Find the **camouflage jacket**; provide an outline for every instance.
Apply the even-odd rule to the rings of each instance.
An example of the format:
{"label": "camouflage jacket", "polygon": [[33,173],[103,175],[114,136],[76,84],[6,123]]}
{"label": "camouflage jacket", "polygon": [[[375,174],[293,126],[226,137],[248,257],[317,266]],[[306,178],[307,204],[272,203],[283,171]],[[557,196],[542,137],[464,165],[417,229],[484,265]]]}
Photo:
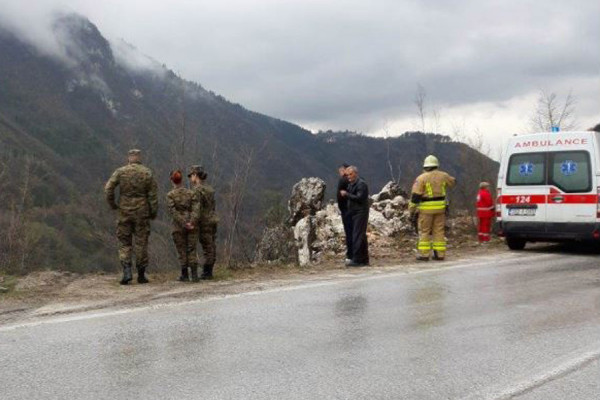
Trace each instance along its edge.
{"label": "camouflage jacket", "polygon": [[179,230],[184,228],[184,225],[188,222],[192,222],[193,218],[192,214],[193,212],[193,192],[185,187],[179,187],[169,191],[166,197],[168,211],[171,217],[173,223],[173,227]]}
{"label": "camouflage jacket", "polygon": [[202,224],[217,224],[219,220],[216,212],[215,191],[210,185],[206,184],[196,185],[193,189],[194,195],[194,217]]}
{"label": "camouflage jacket", "polygon": [[[104,188],[107,202],[112,209],[119,209],[122,213],[131,214],[140,214],[140,216],[153,218],[156,216],[158,207],[157,188],[157,184],[151,170],[140,163],[131,163],[127,165],[119,168],[115,171],[107,182]],[[115,198],[115,189],[119,185],[119,200],[117,204]]]}

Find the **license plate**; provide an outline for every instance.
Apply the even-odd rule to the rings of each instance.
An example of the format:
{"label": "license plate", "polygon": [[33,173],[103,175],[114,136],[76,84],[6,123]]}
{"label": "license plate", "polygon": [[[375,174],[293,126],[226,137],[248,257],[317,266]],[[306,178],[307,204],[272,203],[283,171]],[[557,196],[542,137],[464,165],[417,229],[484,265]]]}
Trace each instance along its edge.
{"label": "license plate", "polygon": [[536,209],[532,208],[518,208],[514,209],[508,209],[508,215],[511,216],[535,216],[536,212]]}

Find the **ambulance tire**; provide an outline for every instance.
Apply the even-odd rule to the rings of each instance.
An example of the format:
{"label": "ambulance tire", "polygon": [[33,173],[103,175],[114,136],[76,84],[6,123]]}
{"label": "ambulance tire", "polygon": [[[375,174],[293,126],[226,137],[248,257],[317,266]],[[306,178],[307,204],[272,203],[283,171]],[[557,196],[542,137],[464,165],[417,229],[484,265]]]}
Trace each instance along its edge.
{"label": "ambulance tire", "polygon": [[522,250],[524,249],[526,244],[526,240],[518,238],[514,238],[508,237],[506,239],[506,243],[510,250]]}

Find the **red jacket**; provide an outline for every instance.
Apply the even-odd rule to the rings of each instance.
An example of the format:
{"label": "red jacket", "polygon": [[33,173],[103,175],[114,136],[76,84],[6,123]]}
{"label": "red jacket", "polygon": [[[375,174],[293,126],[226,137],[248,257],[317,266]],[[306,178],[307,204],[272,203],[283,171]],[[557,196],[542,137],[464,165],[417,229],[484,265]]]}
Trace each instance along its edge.
{"label": "red jacket", "polygon": [[480,218],[490,218],[494,217],[495,209],[494,202],[490,193],[487,189],[483,188],[479,190],[477,197],[477,201],[476,205],[477,209],[477,216]]}

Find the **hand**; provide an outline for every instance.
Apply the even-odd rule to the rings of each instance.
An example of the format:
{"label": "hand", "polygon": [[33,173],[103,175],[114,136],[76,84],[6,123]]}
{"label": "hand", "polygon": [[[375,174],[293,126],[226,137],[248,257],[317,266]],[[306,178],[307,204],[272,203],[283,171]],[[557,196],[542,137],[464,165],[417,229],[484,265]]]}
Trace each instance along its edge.
{"label": "hand", "polygon": [[195,230],[195,225],[191,222],[187,222],[184,226],[186,230],[191,231]]}
{"label": "hand", "polygon": [[411,210],[409,215],[410,221],[414,223],[418,218],[418,212],[415,210]]}
{"label": "hand", "polygon": [[348,193],[346,192],[348,191],[342,190],[341,189],[340,194],[342,197],[346,197]]}

